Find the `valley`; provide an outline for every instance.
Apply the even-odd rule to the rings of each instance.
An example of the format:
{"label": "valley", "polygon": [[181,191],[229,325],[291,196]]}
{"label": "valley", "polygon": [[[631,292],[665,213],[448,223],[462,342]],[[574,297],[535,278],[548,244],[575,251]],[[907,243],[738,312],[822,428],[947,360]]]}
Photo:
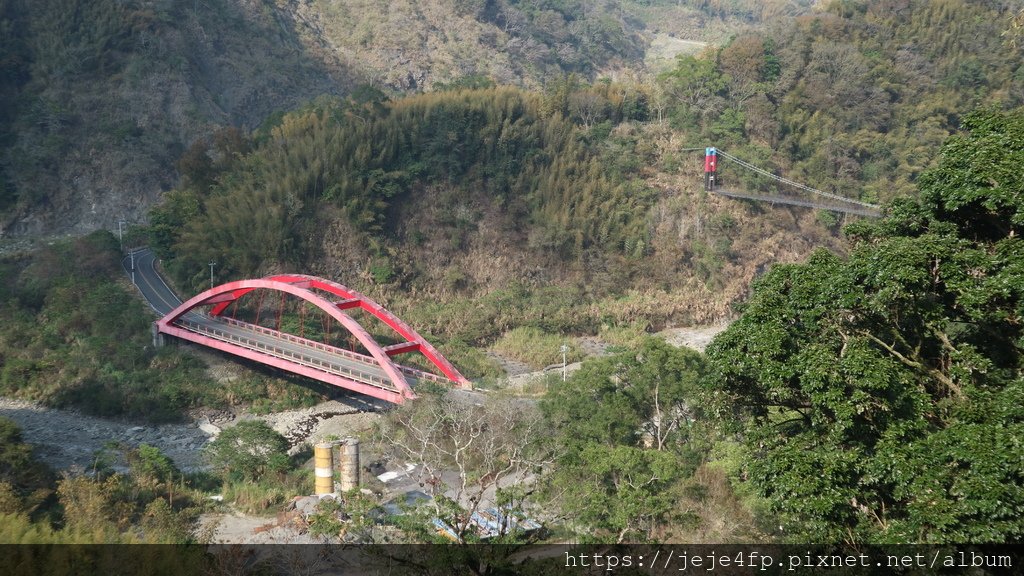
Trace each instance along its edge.
{"label": "valley", "polygon": [[[1024,141],[1024,9],[1013,0],[426,0],[205,0],[197,3],[159,0],[0,1],[0,543],[448,543],[456,555],[483,540],[523,544],[819,544],[849,548],[890,544],[1016,544],[1024,535],[1020,442],[1024,435],[1021,243]],[[342,491],[341,464],[331,466],[332,496],[316,496],[314,444],[353,437],[360,442],[360,486]],[[238,280],[183,315],[198,336],[172,321],[154,332],[153,321],[193,295]],[[499,557],[485,570],[465,559],[467,573],[503,573],[511,558]],[[145,258],[147,274],[131,276],[136,257]],[[447,573],[426,562],[409,573]]]}

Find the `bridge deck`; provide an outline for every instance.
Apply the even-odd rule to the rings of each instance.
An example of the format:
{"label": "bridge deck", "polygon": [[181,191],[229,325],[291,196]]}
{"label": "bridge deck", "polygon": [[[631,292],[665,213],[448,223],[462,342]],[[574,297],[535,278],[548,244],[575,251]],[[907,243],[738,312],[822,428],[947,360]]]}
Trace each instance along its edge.
{"label": "bridge deck", "polygon": [[[214,317],[191,312],[174,324],[181,328],[282,358],[338,375],[390,390],[395,390],[386,375],[373,357],[332,346],[260,326],[228,318]],[[452,381],[444,377],[403,365],[397,365],[412,387],[422,379],[448,385],[455,385]]]}
{"label": "bridge deck", "polygon": [[843,206],[837,203],[819,202],[799,199],[788,197],[738,192],[725,189],[713,189],[713,193],[718,195],[732,198],[753,200],[779,204],[799,206],[840,212],[868,217],[880,217],[881,211],[859,206]]}

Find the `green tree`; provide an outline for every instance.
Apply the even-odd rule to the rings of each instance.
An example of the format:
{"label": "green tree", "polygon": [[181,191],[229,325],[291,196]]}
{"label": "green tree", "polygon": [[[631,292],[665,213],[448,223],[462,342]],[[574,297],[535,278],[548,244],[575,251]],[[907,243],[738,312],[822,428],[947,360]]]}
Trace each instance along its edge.
{"label": "green tree", "polygon": [[685,55],[679,55],[674,69],[661,75],[659,80],[677,104],[677,108],[671,117],[676,127],[699,127],[707,117],[714,117],[723,107],[724,101],[720,94],[727,87],[727,80],[718,70],[713,60]]}
{"label": "green tree", "polygon": [[141,444],[137,449],[127,453],[132,479],[142,488],[154,491],[162,487],[167,492],[167,504],[172,507],[174,503],[174,490],[176,482],[181,479],[181,475],[173,461],[156,447],[146,444]]}
{"label": "green tree", "polygon": [[826,252],[816,253],[805,265],[777,266],[758,283],[742,317],[714,341],[707,353],[719,375],[718,405],[737,414],[746,446],[749,477],[779,515],[786,534],[795,539],[828,542],[1014,542],[1024,536],[1024,402],[1024,379],[1021,375],[1022,329],[1019,320],[1024,309],[1024,252],[1019,233],[1024,193],[1019,167],[1024,159],[1024,109],[1008,113],[982,111],[965,118],[966,133],[949,141],[938,167],[921,178],[922,204],[904,200],[890,206],[887,219],[848,226],[854,247],[846,261]]}
{"label": "green tree", "polygon": [[12,485],[7,482],[0,481],[0,514],[19,514],[22,510],[23,506],[19,498]]}
{"label": "green tree", "polygon": [[193,533],[198,515],[198,509],[187,509],[181,512],[175,512],[168,501],[161,497],[157,497],[147,504],[142,514],[140,526],[143,530],[146,543],[175,544],[188,543],[194,541]]}
{"label": "green tree", "polygon": [[289,464],[287,453],[287,440],[264,422],[253,420],[247,420],[225,430],[204,449],[204,456],[211,467],[227,478],[237,478],[247,480],[258,480],[270,472],[284,472]]}
{"label": "green tree", "polygon": [[72,534],[85,535],[97,542],[105,542],[116,537],[124,521],[128,507],[117,501],[117,493],[121,485],[122,479],[119,475],[113,475],[103,480],[95,479],[82,475],[73,475],[65,473],[63,477],[58,483],[57,492],[64,511],[64,520],[65,532]]}
{"label": "green tree", "polygon": [[318,503],[315,513],[308,518],[310,535],[328,540],[338,538],[345,542],[356,543],[368,543],[374,541],[374,531],[377,520],[371,513],[378,502],[373,497],[362,494],[357,488],[347,493],[343,493],[334,498],[325,498]]}
{"label": "green tree", "polygon": [[704,370],[703,359],[696,352],[674,348],[659,340],[650,338],[634,351],[587,363],[563,385],[555,387],[542,403],[542,408],[553,429],[557,430],[561,454],[551,480],[551,487],[561,500],[562,508],[592,530],[595,540],[650,540],[671,521],[674,504],[670,488],[693,473],[704,451],[696,418],[698,414],[695,402]]}

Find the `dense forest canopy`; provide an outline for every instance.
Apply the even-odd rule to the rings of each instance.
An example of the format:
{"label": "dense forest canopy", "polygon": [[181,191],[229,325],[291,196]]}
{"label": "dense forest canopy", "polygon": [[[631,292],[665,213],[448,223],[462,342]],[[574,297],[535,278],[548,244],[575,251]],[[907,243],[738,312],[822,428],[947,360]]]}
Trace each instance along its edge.
{"label": "dense forest canopy", "polygon": [[1020,442],[1024,435],[1021,315],[1024,311],[1024,251],[1020,236],[1023,184],[1018,170],[1024,160],[1024,109],[1011,112],[983,111],[964,118],[965,133],[945,145],[939,165],[921,178],[922,200],[893,203],[890,216],[880,222],[851,225],[847,230],[855,245],[846,260],[821,251],[805,264],[776,267],[757,283],[740,319],[716,340],[707,353],[720,376],[719,401],[741,419],[750,477],[780,515],[787,535],[798,540],[862,543],[917,542],[994,542],[1019,539],[1024,533],[1024,469]]}
{"label": "dense forest canopy", "polygon": [[[530,245],[567,259],[579,258],[586,249],[638,257],[647,250],[648,235],[644,221],[654,193],[636,177],[637,166],[608,166],[573,122],[573,92],[557,91],[547,99],[512,88],[443,91],[389,102],[373,90],[342,101],[328,100],[288,115],[250,143],[226,137],[187,154],[180,165],[188,185],[170,195],[168,203],[154,212],[155,249],[172,262],[171,271],[197,270],[196,263],[220,257],[226,275],[253,275],[276,263],[297,264],[315,257],[307,241],[325,205],[337,207],[360,234],[380,240],[416,223],[402,222],[398,206],[426,193],[451,206],[449,228],[475,227],[472,213],[460,213],[458,206],[478,198],[530,231]],[[647,114],[639,92],[607,86],[594,111],[580,121],[612,123],[630,115]]]}

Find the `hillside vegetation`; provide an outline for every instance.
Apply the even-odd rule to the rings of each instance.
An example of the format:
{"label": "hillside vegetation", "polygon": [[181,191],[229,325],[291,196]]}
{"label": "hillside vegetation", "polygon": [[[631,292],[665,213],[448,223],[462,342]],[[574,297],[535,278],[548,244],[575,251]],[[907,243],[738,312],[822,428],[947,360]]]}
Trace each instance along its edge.
{"label": "hillside vegetation", "polygon": [[[425,233],[411,214],[402,214],[402,206],[429,187],[436,187],[452,221],[445,224],[457,234],[476,225],[470,203],[486,203],[508,213],[512,221],[534,228],[532,244],[564,257],[580,257],[585,250],[641,257],[646,249],[643,219],[654,198],[650,189],[636,180],[638,164],[609,171],[562,111],[543,108],[569,105],[508,88],[486,90],[442,92],[387,102],[372,94],[369,101],[328,102],[284,117],[279,125],[257,138],[255,150],[211,179],[205,172],[184,174],[195,186],[179,192],[202,203],[196,215],[157,210],[157,223],[172,242],[154,246],[175,259],[172,270],[190,270],[213,255],[225,255],[225,275],[254,274],[269,263],[294,263],[313,260],[302,226],[317,226],[314,217],[324,204],[336,206],[358,232],[373,238],[405,231],[408,242]],[[620,106],[609,115],[644,114],[637,94],[613,93]],[[462,238],[450,237],[450,249],[459,250]],[[197,172],[208,170],[203,156],[198,155]],[[176,198],[174,207],[192,203]]]}
{"label": "hillside vegetation", "polygon": [[[492,85],[481,77],[416,96],[392,97],[364,85],[344,99],[324,98],[275,119],[251,134],[228,130],[194,144],[178,163],[184,181],[152,215],[153,242],[184,289],[196,289],[207,279],[207,261],[217,261],[221,279],[300,269],[336,278],[371,294],[443,342],[489,344],[514,327],[529,326],[549,333],[594,334],[616,327],[639,325],[642,329],[722,319],[746,295],[749,282],[773,263],[799,261],[820,245],[842,252],[838,215],[746,205],[709,196],[700,190],[700,154],[688,151],[711,143],[755,164],[832,193],[875,203],[915,194],[916,178],[933,163],[933,152],[957,126],[961,115],[980,103],[1007,107],[1022,102],[1020,45],[1009,36],[1013,13],[1006,4],[950,2],[883,6],[834,2],[811,14],[776,19],[762,32],[749,32],[697,56],[679,56],[674,68],[655,78],[588,81],[574,74],[549,82],[542,93]],[[727,162],[721,169],[722,186],[742,191],[796,192]],[[938,23],[964,42],[952,43],[929,27]],[[980,72],[972,83],[960,76],[973,65]]]}
{"label": "hillside vegetation", "polygon": [[[958,126],[960,117],[980,105],[1018,106],[1024,101],[1024,45],[1013,40],[1014,3],[947,0],[936,2],[832,2],[814,14],[772,21],[764,30],[741,34],[713,54],[681,58],[676,69],[665,74],[665,107],[675,128],[698,131],[708,140],[759,166],[782,171],[790,178],[829,191],[874,202],[914,195],[916,178],[934,162],[934,152]],[[760,186],[739,174],[725,185]]]}
{"label": "hillside vegetation", "polygon": [[145,415],[157,421],[174,418],[208,383],[198,362],[170,350],[154,351],[146,336],[151,317],[142,303],[123,287],[117,240],[107,233],[99,233],[53,247],[30,258],[0,260],[3,271],[0,292],[5,321],[0,329],[0,394],[24,398],[59,406],[74,406],[99,415],[126,414],[137,417]]}
{"label": "hillside vegetation", "polygon": [[822,251],[801,265],[778,266],[759,281],[742,316],[712,343],[707,355],[719,376],[713,391],[721,411],[735,417],[746,452],[745,471],[754,487],[767,498],[787,537],[795,541],[863,543],[973,543],[1018,542],[1024,534],[1024,467],[1020,447],[1024,432],[1021,314],[1024,310],[1024,252],[1019,234],[1024,223],[1024,180],[1019,169],[1024,161],[1024,108],[1008,113],[983,111],[964,118],[965,134],[952,138],[945,146],[938,166],[921,176],[921,200],[895,203],[888,218],[876,223],[859,223],[846,229],[854,244],[848,259]]}
{"label": "hillside vegetation", "polygon": [[316,0],[295,6],[292,16],[312,52],[332,64],[358,71],[361,81],[383,89],[406,91],[428,90],[466,78],[487,78],[498,83],[538,88],[551,78],[573,72],[592,77],[597,71],[631,67],[641,60],[645,45],[640,33],[644,25],[622,9],[619,2],[606,1],[438,0],[389,0],[383,3],[364,0]]}
{"label": "hillside vegetation", "polygon": [[[174,162],[192,143],[230,125],[253,129],[271,115],[291,109],[322,94],[343,95],[362,83],[394,94],[497,83],[538,89],[571,72],[590,82],[600,77],[643,78],[642,59],[651,39],[710,41],[727,49],[711,57],[720,77],[698,78],[697,88],[681,88],[691,109],[681,124],[708,126],[719,145],[754,142],[753,158],[847,194],[859,195],[858,177],[870,182],[865,197],[883,199],[913,192],[913,181],[934,148],[955,128],[957,115],[985,101],[1021,101],[1020,42],[1013,42],[1014,3],[959,0],[815,3],[804,1],[630,0],[626,2],[480,2],[472,0],[392,1],[383,10],[368,2],[290,2],[218,0],[188,4],[165,1],[34,2],[0,1],[3,54],[0,103],[0,237],[16,237],[113,227],[120,218],[143,221],[147,210],[180,181]],[[661,117],[676,103],[652,93]]]}
{"label": "hillside vegetation", "polygon": [[606,2],[481,3],[444,0],[425,2],[391,1],[383,9],[378,2],[280,2],[272,0],[207,0],[193,3],[164,0],[95,1],[1,0],[0,5],[0,209],[0,238],[111,229],[120,218],[143,221],[146,213],[178,179],[174,162],[195,139],[206,137],[222,126],[256,127],[273,113],[289,110],[322,94],[342,95],[361,83],[389,91],[418,91],[472,77],[535,87],[569,71],[591,76],[608,66],[638,63],[644,51],[637,23]]}
{"label": "hillside vegetation", "polygon": [[[387,101],[375,91],[362,91],[344,101],[324,100],[282,118],[279,123],[248,138],[232,132],[198,145],[182,159],[185,181],[152,216],[152,242],[186,292],[208,281],[207,261],[217,260],[219,278],[235,278],[296,269],[319,272],[370,293],[425,331],[446,340],[485,345],[516,325],[531,325],[552,333],[595,333],[604,327],[642,323],[644,328],[675,321],[709,321],[722,316],[759,267],[776,258],[795,260],[816,244],[832,245],[835,239],[808,214],[781,213],[768,218],[708,196],[689,183],[683,189],[665,188],[652,166],[671,163],[685,169],[691,183],[699,182],[697,156],[686,162],[671,151],[676,138],[666,126],[651,121],[646,92],[634,84],[599,83],[590,86],[570,77],[539,96],[513,88],[459,89]],[[801,239],[783,228],[801,229]],[[685,284],[691,291],[669,290]],[[747,249],[758,243],[764,252]]]}
{"label": "hillside vegetation", "polygon": [[188,411],[199,406],[229,406],[236,403],[293,404],[323,397],[302,387],[284,385],[273,378],[251,374],[225,382],[215,382],[207,373],[205,363],[187,350],[171,347],[153,348],[149,331],[154,317],[125,278],[117,238],[104,231],[80,238],[61,242],[30,254],[0,258],[0,314],[5,320],[0,326],[0,394],[59,407],[69,407],[100,416],[122,416],[150,422],[165,422],[183,419]]}
{"label": "hillside vegetation", "polygon": [[121,217],[138,220],[176,181],[175,162],[191,141],[220,125],[256,125],[275,110],[292,107],[321,93],[340,92],[347,78],[333,78],[321,64],[305,55],[289,23],[267,4],[216,0],[199,2],[87,0],[60,1],[3,0],[0,4],[3,49],[0,100],[0,236],[111,229]]}

